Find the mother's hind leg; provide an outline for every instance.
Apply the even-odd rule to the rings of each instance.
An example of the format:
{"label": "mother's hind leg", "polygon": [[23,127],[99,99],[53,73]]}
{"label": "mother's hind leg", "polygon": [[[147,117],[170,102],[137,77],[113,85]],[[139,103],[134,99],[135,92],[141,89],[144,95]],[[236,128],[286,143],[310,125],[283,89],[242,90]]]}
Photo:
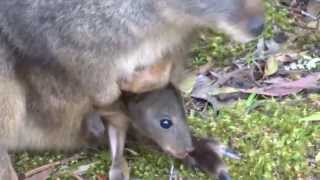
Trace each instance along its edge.
{"label": "mother's hind leg", "polygon": [[3,180],[18,180],[18,178],[16,173],[12,166],[12,164],[7,150],[6,150],[0,146],[0,179]]}

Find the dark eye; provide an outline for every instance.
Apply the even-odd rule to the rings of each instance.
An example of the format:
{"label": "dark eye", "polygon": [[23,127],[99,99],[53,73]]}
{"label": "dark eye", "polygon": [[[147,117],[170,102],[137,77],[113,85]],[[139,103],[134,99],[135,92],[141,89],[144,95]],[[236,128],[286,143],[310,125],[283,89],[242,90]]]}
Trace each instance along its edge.
{"label": "dark eye", "polygon": [[173,124],[171,120],[167,118],[165,118],[161,120],[160,123],[161,127],[165,129],[169,129]]}

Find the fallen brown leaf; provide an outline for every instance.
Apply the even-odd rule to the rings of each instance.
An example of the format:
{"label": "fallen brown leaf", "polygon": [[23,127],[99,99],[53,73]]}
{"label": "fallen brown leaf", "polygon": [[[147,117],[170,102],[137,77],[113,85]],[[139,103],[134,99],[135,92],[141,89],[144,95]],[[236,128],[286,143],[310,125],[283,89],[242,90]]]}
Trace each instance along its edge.
{"label": "fallen brown leaf", "polygon": [[311,89],[320,88],[319,82],[320,78],[320,73],[315,73],[295,81],[291,81],[287,82],[277,83],[259,88],[245,89],[240,89],[241,92],[248,93],[254,93],[262,95],[273,96],[284,96],[292,94],[295,94],[305,89]]}

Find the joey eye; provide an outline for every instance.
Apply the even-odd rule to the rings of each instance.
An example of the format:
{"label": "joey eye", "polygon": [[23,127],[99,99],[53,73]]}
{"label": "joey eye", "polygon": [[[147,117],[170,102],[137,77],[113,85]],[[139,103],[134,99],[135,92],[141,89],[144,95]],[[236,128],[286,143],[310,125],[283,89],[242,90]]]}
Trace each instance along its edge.
{"label": "joey eye", "polygon": [[165,129],[169,129],[173,124],[173,123],[169,118],[165,118],[161,120],[160,123],[161,127]]}

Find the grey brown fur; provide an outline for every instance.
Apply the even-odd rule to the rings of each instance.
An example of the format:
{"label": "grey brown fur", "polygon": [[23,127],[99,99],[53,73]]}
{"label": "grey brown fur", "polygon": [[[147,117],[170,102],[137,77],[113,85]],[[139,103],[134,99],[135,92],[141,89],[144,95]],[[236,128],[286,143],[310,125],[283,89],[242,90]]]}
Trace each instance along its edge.
{"label": "grey brown fur", "polygon": [[[206,27],[221,29],[234,39],[243,42],[251,39],[261,31],[263,23],[263,9],[259,0],[133,0],[67,0],[1,0],[0,8],[0,103],[0,147],[11,150],[30,149],[70,149],[82,146],[83,139],[78,134],[81,127],[81,121],[86,114],[94,110],[109,109],[119,97],[122,90],[138,92],[148,91],[160,88],[167,84],[170,79],[179,79],[180,73],[174,72],[179,68],[185,53],[185,47],[190,44],[189,39],[198,29]],[[154,65],[168,62],[173,65],[161,75],[156,74],[137,89],[132,89],[130,83],[139,82],[139,72],[148,69]],[[127,120],[122,118],[110,124],[122,134],[126,132]],[[151,71],[157,73],[162,71]]]}
{"label": "grey brown fur", "polygon": [[[244,41],[251,39],[253,35],[259,33],[263,22],[263,16],[260,1],[238,0],[226,0],[222,1],[214,0],[165,0],[161,1],[155,0],[95,0],[91,1],[79,0],[36,0],[2,0],[0,4],[0,20],[1,36],[11,48],[16,50],[20,56],[15,58],[15,69],[20,69],[16,74],[23,73],[23,81],[35,78],[41,74],[41,81],[52,81],[60,92],[62,96],[75,88],[96,105],[108,105],[119,97],[121,87],[117,84],[123,79],[130,79],[136,68],[148,66],[166,59],[175,59],[177,51],[184,47],[183,43],[190,44],[185,42],[195,30],[205,27],[220,28],[237,40]],[[39,76],[36,82],[40,85]],[[21,72],[23,68],[27,72]],[[35,82],[29,82],[32,86]]]}

